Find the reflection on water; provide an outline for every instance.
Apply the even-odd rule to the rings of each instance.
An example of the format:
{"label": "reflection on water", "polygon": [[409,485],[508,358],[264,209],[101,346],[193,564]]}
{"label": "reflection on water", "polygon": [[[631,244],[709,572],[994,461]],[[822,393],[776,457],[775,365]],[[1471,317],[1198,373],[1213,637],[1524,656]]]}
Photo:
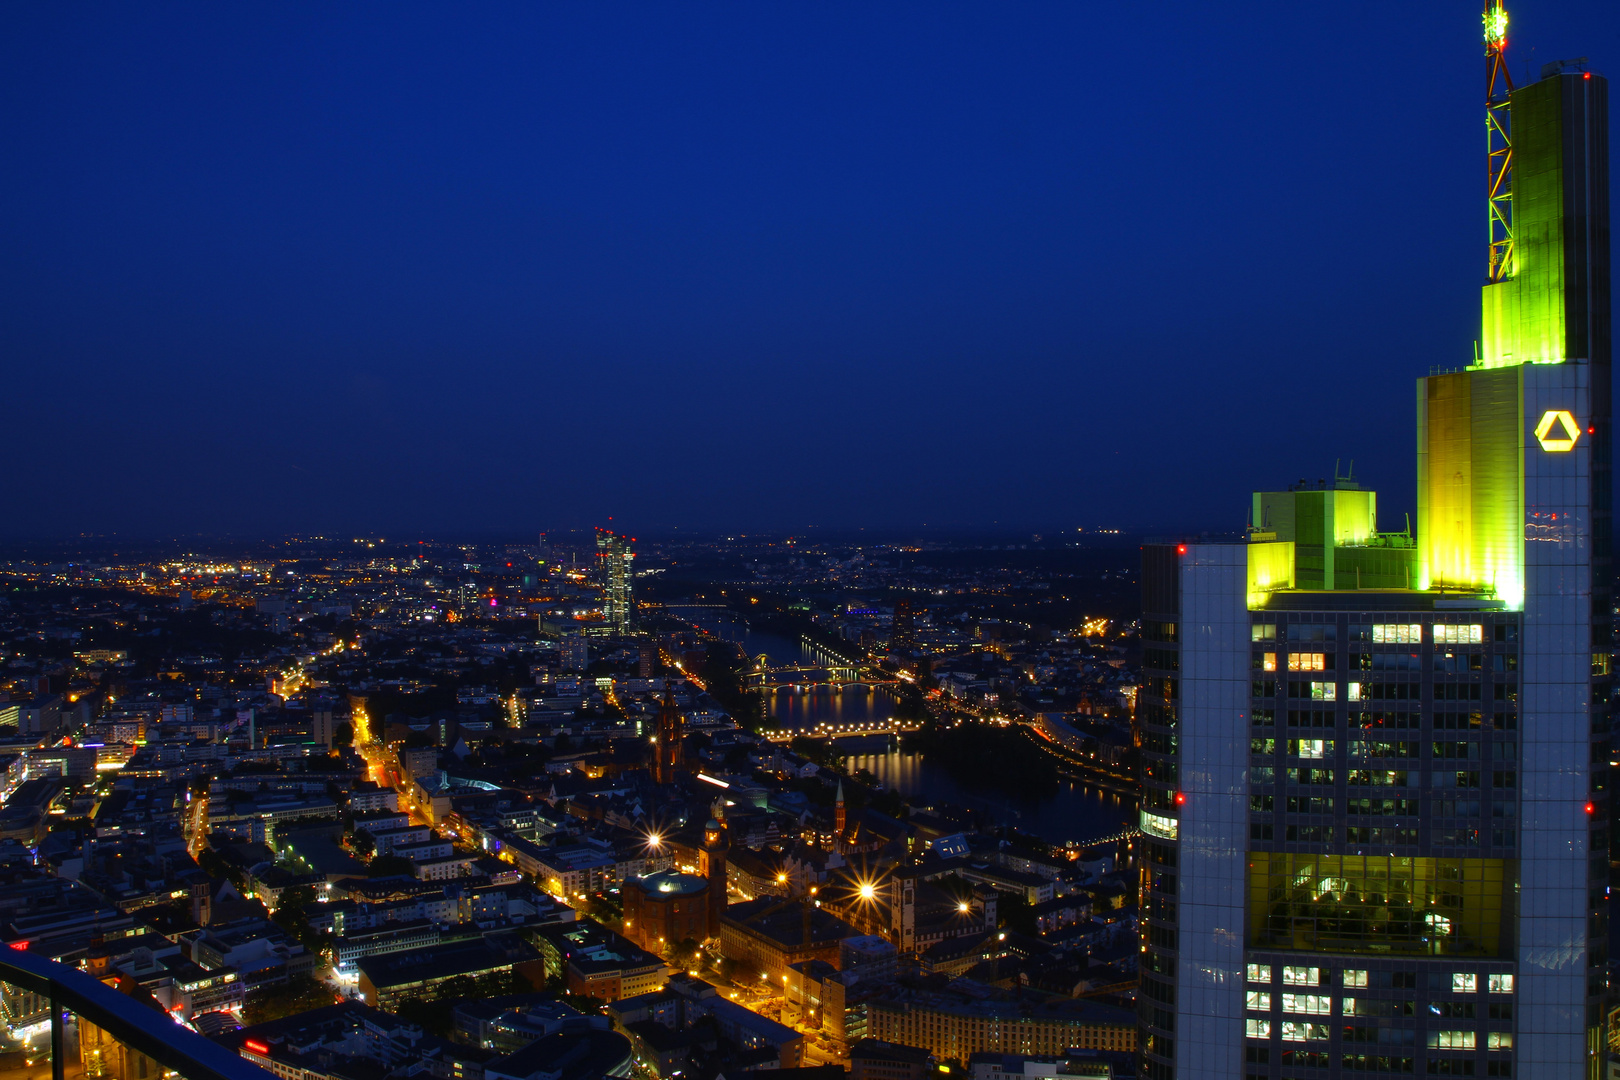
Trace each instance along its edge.
{"label": "reflection on water", "polygon": [[786,690],[773,691],[769,705],[769,715],[783,728],[791,730],[813,728],[818,723],[862,725],[868,722],[886,720],[892,715],[894,703],[887,695],[869,688],[848,688],[836,692],[822,688],[814,692],[798,695]]}
{"label": "reflection on water", "polygon": [[[984,813],[997,823],[1014,826],[1053,842],[1094,839],[1114,833],[1135,820],[1136,802],[1085,785],[1066,781],[1045,800],[1015,800],[995,791],[973,792],[960,785],[941,766],[927,761],[922,753],[897,751],[885,754],[852,756],[846,760],[849,770],[867,769],[878,782],[907,796],[917,805],[959,805]],[[890,718],[895,704],[886,693],[866,688],[836,690],[824,686],[804,694],[780,689],[771,693],[767,714],[776,725],[789,730],[802,730],[820,723],[857,725]],[[772,666],[822,662],[800,642],[778,635],[750,631],[741,639],[750,661],[764,653]]]}
{"label": "reflection on water", "polygon": [[[767,714],[775,725],[787,730],[801,730],[815,727],[818,723],[859,725],[885,721],[894,713],[894,702],[887,694],[869,687],[836,688],[823,685],[798,693],[787,689],[771,691]],[[798,642],[782,636],[750,631],[741,642],[751,662],[761,654],[768,655],[770,667],[822,663],[812,651]]]}
{"label": "reflection on water", "polygon": [[993,821],[1038,835],[1050,843],[1094,839],[1115,833],[1135,820],[1136,801],[1078,783],[1064,781],[1051,797],[1041,800],[1018,800],[996,791],[975,792],[960,785],[941,767],[927,761],[921,752],[896,751],[885,754],[850,756],[845,765],[852,772],[865,768],[881,784],[902,793],[915,805],[962,806],[988,815]]}

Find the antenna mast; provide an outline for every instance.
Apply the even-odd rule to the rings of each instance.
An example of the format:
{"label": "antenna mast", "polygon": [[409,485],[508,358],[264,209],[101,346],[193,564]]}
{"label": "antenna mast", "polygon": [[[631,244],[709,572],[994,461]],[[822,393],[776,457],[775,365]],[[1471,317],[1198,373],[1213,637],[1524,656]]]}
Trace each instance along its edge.
{"label": "antenna mast", "polygon": [[1486,106],[1487,112],[1489,249],[1488,284],[1513,278],[1515,268],[1512,199],[1512,149],[1509,99],[1514,88],[1506,60],[1508,15],[1502,0],[1487,0],[1483,15],[1485,50],[1487,65]]}

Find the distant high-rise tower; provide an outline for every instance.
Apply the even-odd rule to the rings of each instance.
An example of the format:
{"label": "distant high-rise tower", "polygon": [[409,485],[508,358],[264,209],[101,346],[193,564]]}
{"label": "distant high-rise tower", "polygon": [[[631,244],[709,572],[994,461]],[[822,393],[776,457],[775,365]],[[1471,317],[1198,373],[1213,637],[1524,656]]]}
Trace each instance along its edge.
{"label": "distant high-rise tower", "polygon": [[597,555],[603,566],[606,590],[604,615],[608,624],[616,634],[625,634],[634,630],[635,616],[631,567],[634,556],[632,545],[633,539],[599,528],[596,532]]}
{"label": "distant high-rise tower", "polygon": [[589,667],[589,647],[587,639],[575,630],[571,629],[560,638],[559,651],[562,668],[566,671],[577,672],[584,672]]}
{"label": "distant high-rise tower", "polygon": [[326,749],[332,749],[336,730],[335,714],[335,700],[323,695],[316,695],[310,700],[313,740],[316,745]]}
{"label": "distant high-rise tower", "polygon": [[1512,89],[1503,60],[1506,14],[1495,0],[1486,11],[1491,226],[1479,353],[1469,368],[1417,380],[1417,532],[1378,533],[1374,495],[1347,479],[1256,494],[1245,540],[1147,543],[1143,549],[1144,677],[1138,701],[1143,757],[1139,1040],[1147,1080],[1418,1075],[1576,1079],[1602,1076],[1608,942],[1610,697],[1612,692],[1610,295],[1606,80],[1571,64],[1547,64],[1538,82]]}
{"label": "distant high-rise tower", "polygon": [[913,649],[916,643],[914,615],[911,600],[903,597],[896,601],[891,628],[889,648],[891,652],[904,652]]}

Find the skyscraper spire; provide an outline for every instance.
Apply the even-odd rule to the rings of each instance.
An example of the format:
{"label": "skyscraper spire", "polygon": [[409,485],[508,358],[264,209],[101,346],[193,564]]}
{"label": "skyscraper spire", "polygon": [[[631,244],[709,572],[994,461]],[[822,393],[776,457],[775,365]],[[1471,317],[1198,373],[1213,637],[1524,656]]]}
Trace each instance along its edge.
{"label": "skyscraper spire", "polygon": [[1509,98],[1514,88],[1505,57],[1508,17],[1501,0],[1488,0],[1483,15],[1487,81],[1486,86],[1488,173],[1488,232],[1489,252],[1487,281],[1493,283],[1508,279],[1514,275],[1514,228],[1512,190],[1513,155]]}

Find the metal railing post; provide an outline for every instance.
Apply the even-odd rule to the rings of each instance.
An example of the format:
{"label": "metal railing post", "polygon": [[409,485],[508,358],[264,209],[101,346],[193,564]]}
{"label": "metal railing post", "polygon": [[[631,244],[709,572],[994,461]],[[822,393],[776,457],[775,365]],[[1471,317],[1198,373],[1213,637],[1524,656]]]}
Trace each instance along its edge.
{"label": "metal railing post", "polygon": [[53,988],[49,994],[51,1013],[51,1058],[52,1080],[65,1080],[65,1026],[63,1022],[63,1008]]}

